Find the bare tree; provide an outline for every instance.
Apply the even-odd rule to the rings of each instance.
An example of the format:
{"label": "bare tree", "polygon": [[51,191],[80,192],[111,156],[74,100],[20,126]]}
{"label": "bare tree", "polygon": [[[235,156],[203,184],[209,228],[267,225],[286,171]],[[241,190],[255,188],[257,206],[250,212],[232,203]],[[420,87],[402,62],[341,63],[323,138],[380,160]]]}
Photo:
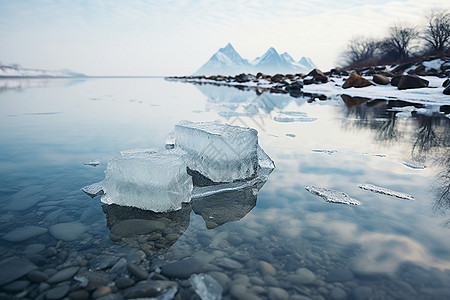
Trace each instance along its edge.
{"label": "bare tree", "polygon": [[424,32],[422,37],[426,42],[433,52],[444,52],[450,44],[450,13],[445,9],[432,9],[426,16],[427,22],[427,26]]}
{"label": "bare tree", "polygon": [[351,39],[348,44],[347,48],[344,52],[344,57],[345,55],[348,65],[352,65],[373,59],[375,57],[375,53],[379,46],[379,42],[371,38],[361,37],[363,36],[359,36]]}
{"label": "bare tree", "polygon": [[413,47],[413,41],[419,37],[420,33],[418,29],[415,26],[406,24],[395,24],[389,28],[388,37],[384,40],[383,44],[385,51],[394,54],[396,59],[401,59],[399,60],[407,59],[409,56]]}

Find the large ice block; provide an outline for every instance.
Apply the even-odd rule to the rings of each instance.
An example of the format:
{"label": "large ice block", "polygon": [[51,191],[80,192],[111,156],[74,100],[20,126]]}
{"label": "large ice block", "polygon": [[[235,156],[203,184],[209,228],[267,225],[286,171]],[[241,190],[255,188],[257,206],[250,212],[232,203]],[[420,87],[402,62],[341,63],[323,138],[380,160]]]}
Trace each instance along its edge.
{"label": "large ice block", "polygon": [[191,177],[186,172],[186,164],[183,158],[184,151],[178,150],[165,151],[160,153],[147,153],[135,154],[130,156],[126,155],[112,160],[108,164],[103,182],[103,190],[105,194],[102,197],[101,201],[107,204],[116,204],[126,206],[131,206],[156,212],[161,212],[181,209],[182,202],[189,202],[191,198],[191,194],[193,186]]}
{"label": "large ice block", "polygon": [[251,178],[255,176],[258,169],[258,157],[257,152],[258,142],[257,131],[253,129],[212,122],[199,122],[181,121],[175,128],[175,139],[176,145],[187,152],[186,161],[189,168],[198,172],[215,182],[229,182]]}

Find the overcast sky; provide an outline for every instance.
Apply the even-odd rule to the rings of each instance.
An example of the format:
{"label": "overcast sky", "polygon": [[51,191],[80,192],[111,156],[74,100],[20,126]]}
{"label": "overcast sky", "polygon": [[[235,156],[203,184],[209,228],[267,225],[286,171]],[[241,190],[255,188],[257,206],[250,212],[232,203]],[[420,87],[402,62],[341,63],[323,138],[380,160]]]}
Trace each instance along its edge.
{"label": "overcast sky", "polygon": [[260,0],[240,1],[236,0],[218,1],[195,0],[171,1],[72,1],[28,1],[0,0],[0,62],[7,65],[17,63],[24,67],[54,70],[68,69],[88,75],[184,75],[193,73],[219,49],[230,42],[243,57],[251,60],[261,55],[272,45],[280,53],[287,51],[297,60],[304,56],[310,57],[319,68],[326,70],[339,63],[339,55],[350,38],[357,35],[382,36],[391,23],[406,21],[422,25],[425,14],[431,7],[449,8],[449,0],[399,0],[395,1],[381,0],[325,0],[321,1],[289,0],[280,1]]}

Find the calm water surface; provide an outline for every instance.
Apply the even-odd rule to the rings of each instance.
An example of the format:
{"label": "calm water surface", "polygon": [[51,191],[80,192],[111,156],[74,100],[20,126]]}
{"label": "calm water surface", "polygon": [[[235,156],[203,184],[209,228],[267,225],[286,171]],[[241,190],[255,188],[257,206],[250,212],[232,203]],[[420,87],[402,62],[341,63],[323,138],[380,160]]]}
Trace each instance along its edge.
{"label": "calm water surface", "polygon": [[[203,272],[211,275],[223,285],[225,299],[252,299],[250,294],[263,299],[285,299],[287,294],[293,299],[444,299],[450,295],[450,224],[449,173],[450,120],[437,113],[400,118],[390,108],[408,104],[392,101],[379,100],[365,103],[357,99],[343,101],[341,97],[320,101],[305,97],[294,98],[290,96],[206,85],[199,86],[153,78],[97,78],[99,79],[0,80],[0,236],[0,260],[15,256],[30,260],[48,275],[72,266],[80,266],[79,275],[90,270],[109,279],[102,284],[112,286],[112,293],[123,294],[128,290],[109,284],[129,275],[127,271],[112,275],[111,268],[121,256],[147,270],[154,280],[168,280],[160,274],[165,264],[186,260],[190,262],[187,272]],[[237,125],[245,125],[258,130],[260,144],[277,166],[257,195],[251,188],[199,199],[178,212],[159,215],[135,209],[103,205],[98,197],[91,199],[79,189],[102,180],[108,161],[125,149],[156,147],[163,151],[167,135],[180,120],[205,121],[219,120]],[[164,223],[164,229],[149,235],[111,234],[111,228],[122,221],[133,219],[159,220]],[[23,297],[35,298],[46,289],[24,277],[4,281],[2,296],[11,298],[18,293]],[[305,190],[306,185],[336,189],[361,202],[360,207],[329,203]],[[416,199],[411,201],[374,193],[360,189],[359,184],[372,184],[411,195]],[[177,277],[179,297],[197,299],[187,280]],[[45,229],[40,232],[11,241],[24,226],[36,226]],[[81,289],[79,281],[68,279],[69,293]],[[100,165],[94,168],[81,162],[100,159]],[[404,162],[415,162],[427,168],[409,168]],[[14,283],[24,285],[14,291]],[[54,232],[61,227],[63,236]],[[58,285],[50,283],[47,290]],[[91,293],[96,288],[87,286]]]}

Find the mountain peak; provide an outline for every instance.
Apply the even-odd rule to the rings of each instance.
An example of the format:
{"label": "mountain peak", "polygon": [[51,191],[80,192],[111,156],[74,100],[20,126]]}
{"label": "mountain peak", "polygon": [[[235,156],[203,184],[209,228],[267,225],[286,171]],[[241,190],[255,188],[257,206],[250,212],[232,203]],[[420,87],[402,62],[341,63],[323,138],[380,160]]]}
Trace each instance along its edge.
{"label": "mountain peak", "polygon": [[302,73],[306,74],[315,67],[311,60],[308,58],[303,58],[297,63],[286,51],[280,56],[274,47],[270,47],[262,56],[257,58],[250,63],[245,59],[243,59],[231,44],[230,42],[224,47],[219,49],[194,75],[234,75],[242,73],[254,73],[261,72],[266,74],[287,73]]}

